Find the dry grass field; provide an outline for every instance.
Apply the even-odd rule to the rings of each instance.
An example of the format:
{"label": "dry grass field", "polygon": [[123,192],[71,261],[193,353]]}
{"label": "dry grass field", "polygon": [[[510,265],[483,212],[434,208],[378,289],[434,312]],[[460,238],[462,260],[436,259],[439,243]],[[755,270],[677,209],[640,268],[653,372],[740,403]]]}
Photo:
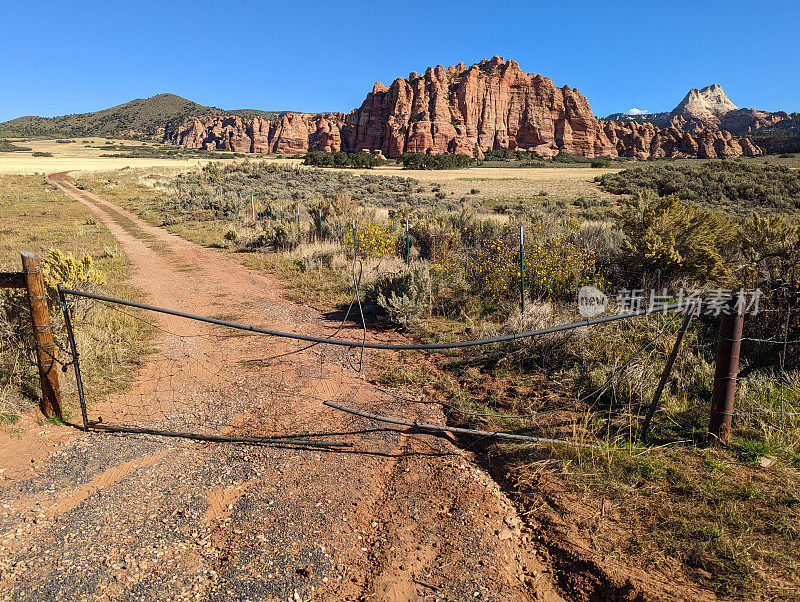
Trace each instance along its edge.
{"label": "dry grass field", "polygon": [[587,167],[507,168],[487,168],[483,167],[446,170],[405,170],[399,166],[386,166],[368,170],[346,170],[357,173],[373,173],[386,176],[394,175],[404,177],[412,177],[426,184],[439,184],[447,194],[459,198],[469,194],[474,189],[478,189],[478,198],[487,198],[501,200],[510,200],[548,196],[556,200],[566,199],[573,200],[578,197],[583,196],[601,199],[616,197],[600,190],[593,181],[594,177],[606,173],[620,171],[620,168],[600,169]]}
{"label": "dry grass field", "polygon": [[[459,199],[475,190],[480,191],[474,194],[477,198],[501,201],[547,197],[553,200],[573,200],[579,197],[610,199],[614,196],[600,190],[593,180],[595,176],[605,173],[619,171],[619,168],[599,169],[586,167],[564,168],[472,168],[437,171],[411,171],[392,165],[369,170],[345,170],[349,173],[371,173],[388,176],[412,177],[425,184],[438,184],[447,195]],[[27,152],[0,153],[0,174],[18,174],[55,173],[65,171],[100,172],[130,169],[159,168],[189,169],[207,164],[209,160],[202,158],[181,159],[165,158],[121,158],[100,156],[116,152],[102,147],[115,145],[159,147],[158,144],[125,140],[114,140],[94,137],[77,139],[68,143],[46,140],[23,141],[18,144],[33,149]],[[265,159],[275,163],[301,165],[302,159],[253,156],[253,160]],[[33,157],[34,152],[51,153],[53,157]]]}
{"label": "dry grass field", "polygon": [[[206,164],[208,160],[198,159],[121,158],[101,157],[101,155],[115,152],[102,148],[108,142],[114,144],[159,146],[152,143],[133,142],[124,140],[111,140],[103,138],[81,138],[72,143],[60,143],[53,140],[27,140],[19,143],[19,145],[31,148],[33,151],[0,153],[0,174],[16,174],[55,173],[64,171],[79,170],[92,171],[140,167],[167,166],[179,166],[187,168]],[[53,157],[33,157],[34,152],[52,153]]]}
{"label": "dry grass field", "polygon": [[[0,174],[0,271],[17,272],[21,270],[20,251],[34,251],[46,262],[54,260],[49,252],[54,249],[79,260],[86,254],[91,256],[93,264],[106,278],[105,291],[135,299],[139,295],[128,279],[131,275],[131,265],[112,233],[100,222],[85,205],[71,198],[56,188],[41,175],[16,175]],[[11,307],[16,301],[15,291],[0,291],[0,425],[11,416],[13,420],[18,420],[18,413],[33,409],[38,383],[32,367],[16,345],[14,313]],[[69,372],[61,376],[66,416],[75,415],[75,388]],[[57,324],[59,315],[56,306],[51,306]],[[134,338],[134,330],[129,330],[130,338]],[[59,330],[56,338],[63,336]],[[28,391],[24,396],[19,391]],[[38,419],[29,414],[31,420]]]}
{"label": "dry grass field", "polygon": [[0,175],[0,261],[0,270],[11,271],[21,270],[19,251],[28,250],[44,256],[51,247],[79,256],[87,252],[100,260],[104,271],[111,272],[115,279],[121,280],[127,277],[127,263],[118,248],[117,242],[105,226],[99,224],[87,207],[56,190],[44,177],[31,175]]}

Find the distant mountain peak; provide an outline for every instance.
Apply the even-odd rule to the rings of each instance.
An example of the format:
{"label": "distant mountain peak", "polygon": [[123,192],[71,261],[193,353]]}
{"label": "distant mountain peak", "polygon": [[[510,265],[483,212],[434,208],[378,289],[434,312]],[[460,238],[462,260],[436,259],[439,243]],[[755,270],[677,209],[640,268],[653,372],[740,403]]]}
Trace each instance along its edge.
{"label": "distant mountain peak", "polygon": [[699,90],[695,88],[691,89],[684,98],[672,112],[674,115],[682,114],[684,115],[688,114],[694,117],[702,119],[710,114],[720,118],[731,111],[738,110],[739,107],[732,103],[722,87],[718,84],[712,84]]}

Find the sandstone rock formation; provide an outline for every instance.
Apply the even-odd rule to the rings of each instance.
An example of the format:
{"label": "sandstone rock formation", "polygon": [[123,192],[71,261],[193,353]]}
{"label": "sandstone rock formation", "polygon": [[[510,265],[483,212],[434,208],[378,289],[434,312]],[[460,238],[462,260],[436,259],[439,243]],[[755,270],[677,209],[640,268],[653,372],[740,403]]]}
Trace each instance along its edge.
{"label": "sandstone rock formation", "polygon": [[723,158],[742,156],[755,156],[761,154],[761,150],[745,137],[738,138],[725,131],[704,130],[696,133],[690,133],[674,127],[660,128],[650,123],[620,122],[601,120],[603,131],[616,148],[620,156],[625,156],[643,159],[672,157]]}
{"label": "sandstone rock formation", "polygon": [[[569,85],[557,89],[549,78],[522,71],[516,62],[496,57],[468,67],[461,63],[455,66],[428,68],[424,74],[411,73],[408,78],[397,78],[389,87],[377,82],[362,104],[349,114],[335,113],[318,114],[284,113],[273,122],[257,116],[251,122],[232,115],[186,120],[166,141],[192,148],[219,149],[258,153],[298,153],[315,150],[334,151],[368,150],[393,159],[405,153],[452,153],[481,157],[489,149],[521,149],[549,158],[563,152],[589,157],[625,155],[639,158],[672,157],[728,157],[761,152],[749,140],[737,138],[726,132],[699,126],[690,130],[677,123],[663,129],[649,123],[597,121],[586,98]],[[698,115],[719,120],[737,110],[718,85],[690,92],[681,104],[684,115]]]}
{"label": "sandstone rock formation", "polygon": [[200,119],[196,118],[187,119],[177,130],[167,137],[167,141],[184,147],[211,150],[224,150],[247,153],[282,153],[287,154],[302,153],[311,150],[320,150],[334,152],[341,150],[341,140],[340,127],[343,123],[344,115],[335,113],[321,114],[291,113],[282,113],[279,119],[270,121],[262,117],[256,117],[251,120],[244,120],[236,116],[213,116]]}
{"label": "sandstone rock formation", "polygon": [[731,132],[735,135],[751,133],[763,127],[768,127],[789,118],[791,116],[784,111],[774,112],[769,112],[751,108],[743,108],[727,113],[722,119],[720,125],[720,129]]}
{"label": "sandstone rock formation", "polygon": [[715,122],[718,126],[721,118],[728,113],[739,108],[730,101],[722,87],[717,84],[713,84],[700,90],[696,89],[691,89],[673,111],[674,115],[692,117],[710,124]]}
{"label": "sandstone rock formation", "polygon": [[524,149],[549,158],[562,151],[589,157],[617,154],[615,149],[605,137],[586,100],[578,91],[567,86],[556,88],[551,80],[540,75],[523,72],[515,61],[495,57],[470,67],[460,64],[446,69],[442,66],[427,69],[423,75],[412,74],[407,78],[398,78],[388,87],[377,83],[360,107],[349,116],[342,136],[348,148],[379,148],[387,157],[396,157],[405,152],[479,154],[491,149]]}

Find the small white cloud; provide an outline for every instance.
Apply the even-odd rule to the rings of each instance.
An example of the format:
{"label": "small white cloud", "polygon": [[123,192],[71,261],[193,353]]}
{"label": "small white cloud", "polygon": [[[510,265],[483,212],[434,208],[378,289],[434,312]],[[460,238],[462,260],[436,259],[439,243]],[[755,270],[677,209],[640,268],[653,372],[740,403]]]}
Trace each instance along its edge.
{"label": "small white cloud", "polygon": [[634,107],[635,108],[631,108],[625,113],[628,115],[633,115],[631,116],[639,115],[643,115],[648,113],[648,111],[649,110],[636,108]]}

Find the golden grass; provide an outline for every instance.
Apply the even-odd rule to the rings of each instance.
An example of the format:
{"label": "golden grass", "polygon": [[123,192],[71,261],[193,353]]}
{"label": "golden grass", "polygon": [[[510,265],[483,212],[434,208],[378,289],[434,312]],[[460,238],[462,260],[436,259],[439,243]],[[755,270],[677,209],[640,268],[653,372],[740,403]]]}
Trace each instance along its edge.
{"label": "golden grass", "polygon": [[50,247],[77,255],[88,252],[99,261],[97,267],[117,279],[127,277],[127,261],[119,251],[117,242],[105,226],[96,219],[88,208],[53,187],[43,176],[23,175],[0,175],[0,262],[0,269],[6,271],[20,271],[20,251],[27,250],[44,255]]}
{"label": "golden grass", "polygon": [[[507,200],[537,198],[543,190],[550,197],[557,200],[572,200],[581,196],[595,197],[601,199],[616,199],[616,196],[602,191],[593,180],[596,176],[621,171],[621,167],[607,168],[569,167],[521,168],[497,168],[481,167],[447,170],[407,170],[395,165],[376,167],[372,170],[360,169],[341,169],[346,173],[407,177],[415,179],[426,185],[439,185],[448,196],[458,199],[469,195],[474,188],[479,190],[475,197],[482,199]],[[284,164],[302,165],[302,161],[298,159],[274,159],[270,157],[269,161]]]}
{"label": "golden grass", "polygon": [[[590,196],[600,198],[616,198],[612,195],[601,191],[593,179],[600,174],[620,171],[620,169],[572,168],[478,168],[435,171],[413,171],[394,168],[395,175],[415,178],[421,182],[441,185],[444,192],[457,198],[468,195],[472,189],[478,189],[477,198],[508,199],[522,199],[536,197],[544,190],[551,198],[572,200],[580,196]],[[389,168],[382,168],[375,170],[383,175],[388,175]]]}
{"label": "golden grass", "polygon": [[[209,161],[204,159],[119,158],[101,157],[102,154],[117,152],[95,147],[104,146],[105,141],[110,141],[114,144],[160,146],[153,143],[144,143],[128,140],[118,140],[92,137],[90,138],[76,138],[74,143],[59,143],[54,140],[38,140],[26,141],[21,145],[32,148],[31,152],[0,153],[0,174],[19,174],[54,173],[73,170],[100,171],[125,168],[166,167],[178,167],[187,168],[205,165]],[[54,157],[33,157],[32,152],[45,152],[52,153]],[[86,148],[85,139],[92,148]]]}

